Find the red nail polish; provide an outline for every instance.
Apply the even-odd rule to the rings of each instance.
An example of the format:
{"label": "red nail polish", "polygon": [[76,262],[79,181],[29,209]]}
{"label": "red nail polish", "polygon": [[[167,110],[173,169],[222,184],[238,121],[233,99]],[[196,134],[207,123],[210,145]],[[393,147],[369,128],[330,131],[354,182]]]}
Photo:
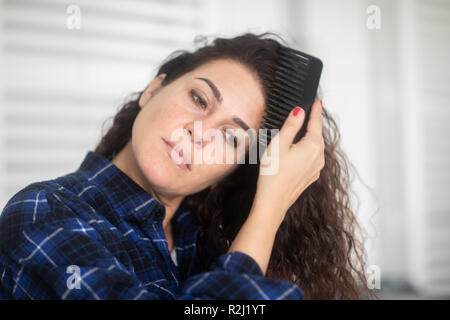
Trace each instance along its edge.
{"label": "red nail polish", "polygon": [[303,108],[297,107],[296,107],[293,112],[293,115],[297,117],[299,116],[302,109]]}

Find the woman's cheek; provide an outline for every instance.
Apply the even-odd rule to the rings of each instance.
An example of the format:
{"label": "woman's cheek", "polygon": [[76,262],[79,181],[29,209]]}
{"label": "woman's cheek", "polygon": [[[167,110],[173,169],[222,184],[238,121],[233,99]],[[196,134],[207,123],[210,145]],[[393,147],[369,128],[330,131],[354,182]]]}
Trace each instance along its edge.
{"label": "woman's cheek", "polygon": [[202,113],[202,112],[199,108],[195,106],[190,104],[186,104],[186,105],[183,109],[187,111],[188,112],[195,114],[201,115]]}
{"label": "woman's cheek", "polygon": [[142,111],[138,114],[138,115],[134,122],[132,129],[132,142],[135,146],[140,144],[140,141],[144,139],[142,136],[143,136],[143,132],[142,123],[143,122]]}

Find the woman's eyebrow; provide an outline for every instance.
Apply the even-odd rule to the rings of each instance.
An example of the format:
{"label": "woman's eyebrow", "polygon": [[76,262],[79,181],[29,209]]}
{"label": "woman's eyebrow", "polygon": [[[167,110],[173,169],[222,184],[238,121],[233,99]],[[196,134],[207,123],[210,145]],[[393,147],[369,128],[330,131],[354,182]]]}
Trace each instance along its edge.
{"label": "woman's eyebrow", "polygon": [[222,96],[220,92],[213,82],[210,79],[199,77],[195,79],[198,79],[206,82],[211,89],[216,99],[220,104],[223,100]]}
{"label": "woman's eyebrow", "polygon": [[[206,82],[211,89],[216,99],[219,103],[220,104],[223,100],[222,96],[220,92],[216,86],[210,79],[201,77],[198,77],[194,79],[197,79],[201,80],[205,82]],[[248,125],[240,118],[236,116],[235,115],[232,119],[233,121],[246,131],[250,129]]]}
{"label": "woman's eyebrow", "polygon": [[249,127],[241,118],[234,116],[232,119],[233,121],[246,131],[250,129]]}

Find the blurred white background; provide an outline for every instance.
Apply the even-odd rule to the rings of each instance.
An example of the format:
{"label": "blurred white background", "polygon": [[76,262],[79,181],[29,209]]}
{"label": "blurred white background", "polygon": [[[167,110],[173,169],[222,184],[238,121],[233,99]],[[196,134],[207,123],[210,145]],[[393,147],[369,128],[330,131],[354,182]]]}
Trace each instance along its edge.
{"label": "blurred white background", "polygon": [[450,79],[450,2],[443,0],[422,1],[416,0],[383,1],[353,0],[225,0],[117,0],[0,0],[0,207],[3,208],[9,198],[29,183],[53,178],[76,170],[88,150],[93,150],[101,136],[103,123],[115,113],[128,94],[142,90],[156,74],[158,64],[176,49],[195,49],[194,39],[197,35],[230,37],[246,32],[275,31],[296,48],[321,58],[324,64],[321,86],[324,105],[334,116],[341,130],[342,146],[363,180],[356,179],[352,187],[361,201],[353,201],[358,217],[368,233],[369,264],[381,270],[381,289],[375,289],[381,298],[450,298],[450,141],[450,93],[448,86]]}

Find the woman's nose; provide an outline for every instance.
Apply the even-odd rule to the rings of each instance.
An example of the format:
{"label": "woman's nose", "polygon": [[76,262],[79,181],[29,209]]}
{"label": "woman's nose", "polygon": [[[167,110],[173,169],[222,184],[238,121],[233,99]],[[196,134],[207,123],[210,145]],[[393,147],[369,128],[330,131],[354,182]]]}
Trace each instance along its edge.
{"label": "woman's nose", "polygon": [[185,128],[190,136],[191,143],[196,147],[204,147],[209,143],[211,142],[211,139],[208,139],[208,134],[204,134],[210,132],[207,130],[216,130],[213,128],[215,128],[212,123],[207,123],[203,121],[199,122],[200,121],[196,121],[193,123],[191,123],[185,127]]}
{"label": "woman's nose", "polygon": [[188,129],[188,132],[190,136],[191,142],[196,146],[200,146],[202,143],[202,136],[201,138],[202,133],[200,131],[199,133],[194,131],[195,130]]}
{"label": "woman's nose", "polygon": [[202,132],[199,130],[194,130],[189,128],[188,130],[187,128],[188,133],[190,136],[191,143],[195,146],[193,147],[201,147],[203,143]]}

